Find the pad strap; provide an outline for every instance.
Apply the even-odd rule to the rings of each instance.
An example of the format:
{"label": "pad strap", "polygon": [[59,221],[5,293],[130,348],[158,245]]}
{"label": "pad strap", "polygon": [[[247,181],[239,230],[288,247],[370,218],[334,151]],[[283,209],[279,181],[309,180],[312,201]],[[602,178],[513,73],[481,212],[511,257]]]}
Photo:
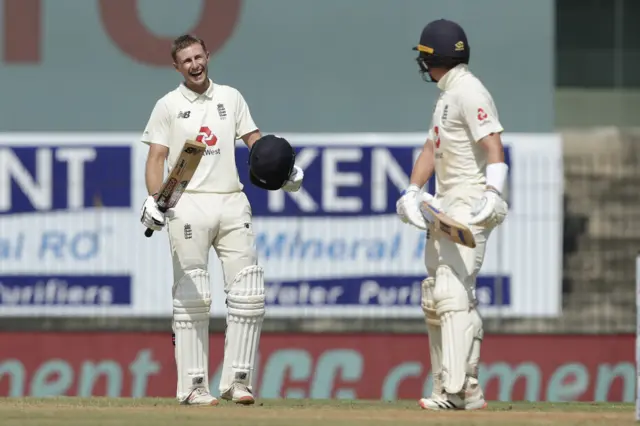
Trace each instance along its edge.
{"label": "pad strap", "polygon": [[435,286],[435,278],[426,278],[422,283],[422,301],[421,305],[423,312],[425,315],[425,320],[428,325],[439,327],[440,325],[440,318],[435,308],[435,303],[433,293],[433,289]]}

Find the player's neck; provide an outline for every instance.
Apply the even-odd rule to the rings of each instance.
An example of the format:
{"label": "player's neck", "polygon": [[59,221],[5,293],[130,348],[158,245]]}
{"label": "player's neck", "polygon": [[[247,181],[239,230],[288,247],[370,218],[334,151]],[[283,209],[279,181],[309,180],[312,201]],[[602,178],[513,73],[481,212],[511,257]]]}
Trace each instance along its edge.
{"label": "player's neck", "polygon": [[439,76],[437,84],[441,90],[447,90],[451,88],[459,78],[461,76],[465,74],[467,70],[467,66],[464,64],[460,64],[450,69],[445,71]]}
{"label": "player's neck", "polygon": [[201,94],[205,93],[208,89],[211,83],[209,78],[208,78],[201,84],[197,84],[195,85],[185,81],[184,84],[187,88],[196,93]]}

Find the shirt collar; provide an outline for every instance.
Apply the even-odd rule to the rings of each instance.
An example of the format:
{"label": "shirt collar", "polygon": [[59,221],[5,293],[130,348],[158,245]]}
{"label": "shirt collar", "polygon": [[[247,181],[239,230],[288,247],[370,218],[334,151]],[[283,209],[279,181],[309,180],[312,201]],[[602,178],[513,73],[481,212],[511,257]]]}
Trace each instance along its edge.
{"label": "shirt collar", "polygon": [[442,90],[442,91],[446,91],[454,87],[457,81],[462,77],[470,73],[468,69],[468,65],[464,64],[459,64],[447,72],[437,83],[438,88]]}
{"label": "shirt collar", "polygon": [[206,91],[202,94],[197,93],[188,88],[184,83],[180,83],[179,90],[185,98],[186,98],[191,102],[193,102],[201,96],[204,96],[212,100],[213,95],[214,85],[213,81],[209,78],[209,86]]}

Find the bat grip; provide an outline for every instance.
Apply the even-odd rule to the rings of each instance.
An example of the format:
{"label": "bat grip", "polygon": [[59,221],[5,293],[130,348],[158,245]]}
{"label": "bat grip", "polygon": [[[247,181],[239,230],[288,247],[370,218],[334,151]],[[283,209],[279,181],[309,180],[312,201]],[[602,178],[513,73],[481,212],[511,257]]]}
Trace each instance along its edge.
{"label": "bat grip", "polygon": [[[148,238],[152,236],[154,232],[154,230],[150,228],[147,228],[144,235]],[[163,213],[165,213],[168,209],[159,207],[159,211]]]}

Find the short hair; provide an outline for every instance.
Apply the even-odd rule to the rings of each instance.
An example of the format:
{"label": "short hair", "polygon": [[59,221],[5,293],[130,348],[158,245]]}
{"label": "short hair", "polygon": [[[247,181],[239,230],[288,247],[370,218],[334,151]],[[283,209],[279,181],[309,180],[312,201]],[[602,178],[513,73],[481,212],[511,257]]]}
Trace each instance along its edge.
{"label": "short hair", "polygon": [[189,34],[185,34],[178,37],[174,40],[172,44],[171,55],[174,61],[176,61],[177,53],[182,50],[194,44],[199,43],[202,47],[206,53],[206,46],[204,41],[198,37],[194,35]]}

